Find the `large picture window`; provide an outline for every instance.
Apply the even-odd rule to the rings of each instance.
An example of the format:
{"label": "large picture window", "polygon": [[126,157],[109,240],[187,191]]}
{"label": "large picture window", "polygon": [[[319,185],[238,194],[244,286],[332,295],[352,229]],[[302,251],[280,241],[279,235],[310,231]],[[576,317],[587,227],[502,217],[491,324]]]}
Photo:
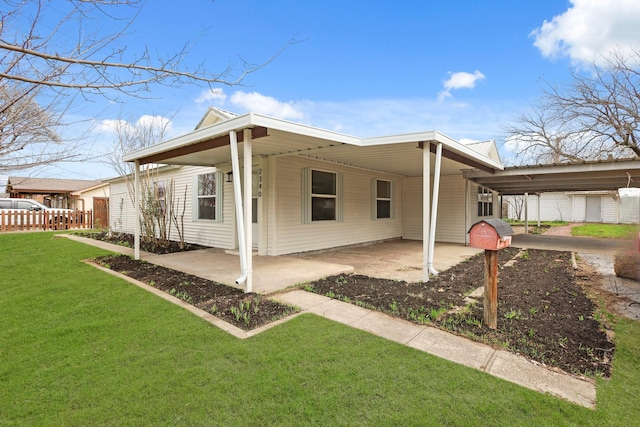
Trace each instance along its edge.
{"label": "large picture window", "polygon": [[216,173],[209,173],[205,174],[197,175],[197,219],[202,220],[218,220],[217,209],[218,203],[217,184]]}
{"label": "large picture window", "polygon": [[478,189],[477,201],[478,213],[478,217],[484,217],[493,216],[493,193],[488,189],[484,187],[480,186]]}
{"label": "large picture window", "polygon": [[342,221],[341,204],[341,174],[335,172],[316,170],[307,168],[302,170],[302,201],[303,223],[317,222],[322,221]]}

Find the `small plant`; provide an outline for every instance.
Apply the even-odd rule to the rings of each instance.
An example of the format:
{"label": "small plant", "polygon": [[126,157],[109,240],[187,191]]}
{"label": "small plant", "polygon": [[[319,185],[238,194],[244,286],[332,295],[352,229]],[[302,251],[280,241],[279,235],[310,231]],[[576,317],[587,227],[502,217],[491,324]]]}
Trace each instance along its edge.
{"label": "small plant", "polygon": [[342,275],[340,275],[336,280],[336,284],[341,285],[346,285],[347,283],[347,279]]}
{"label": "small plant", "polygon": [[534,316],[538,314],[539,310],[537,308],[533,307],[529,309],[529,311],[530,315]]}
{"label": "small plant", "polygon": [[511,309],[511,310],[507,312],[503,315],[505,319],[512,320],[518,320],[521,318],[521,314],[520,310]]}
{"label": "small plant", "polygon": [[523,260],[528,260],[529,258],[529,252],[525,250],[521,252],[520,257]]}
{"label": "small plant", "polygon": [[581,314],[578,318],[579,321],[584,321],[584,316],[582,315]]}
{"label": "small plant", "polygon": [[535,331],[534,328],[530,328],[528,331],[528,335],[529,337],[533,337],[535,335]]}
{"label": "small plant", "polygon": [[335,298],[336,294],[332,291],[331,290],[329,291],[324,295],[330,298]]}
{"label": "small plant", "polygon": [[150,286],[155,287],[155,283],[153,280],[148,283],[149,285]]}
{"label": "small plant", "polygon": [[395,314],[399,313],[398,308],[397,302],[394,300],[389,305],[390,310]]}

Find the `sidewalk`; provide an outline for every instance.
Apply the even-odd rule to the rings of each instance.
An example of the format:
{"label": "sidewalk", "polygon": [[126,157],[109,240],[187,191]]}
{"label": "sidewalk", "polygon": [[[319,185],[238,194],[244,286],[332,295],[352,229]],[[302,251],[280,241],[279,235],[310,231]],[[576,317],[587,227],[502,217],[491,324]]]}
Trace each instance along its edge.
{"label": "sidewalk", "polygon": [[481,371],[542,393],[548,393],[585,407],[595,408],[596,390],[594,381],[575,377],[562,372],[553,371],[529,361],[523,357],[457,336],[432,327],[418,325],[377,312],[319,295],[299,290],[294,290],[285,293],[273,295],[274,299],[284,303],[294,305],[303,310],[326,318],[373,334],[381,337]]}

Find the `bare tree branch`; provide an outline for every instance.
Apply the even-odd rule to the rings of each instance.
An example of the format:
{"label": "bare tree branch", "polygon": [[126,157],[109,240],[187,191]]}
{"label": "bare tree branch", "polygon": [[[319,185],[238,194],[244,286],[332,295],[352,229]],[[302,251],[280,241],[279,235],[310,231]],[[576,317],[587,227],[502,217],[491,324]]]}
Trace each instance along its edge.
{"label": "bare tree branch", "polygon": [[620,51],[613,51],[601,62],[592,62],[586,71],[576,70],[572,71],[570,84],[557,88],[549,85],[536,106],[529,112],[517,118],[514,124],[504,128],[507,135],[505,145],[517,154],[520,162],[550,163],[577,160],[640,157],[639,135],[640,115],[640,52],[636,51],[626,56]]}

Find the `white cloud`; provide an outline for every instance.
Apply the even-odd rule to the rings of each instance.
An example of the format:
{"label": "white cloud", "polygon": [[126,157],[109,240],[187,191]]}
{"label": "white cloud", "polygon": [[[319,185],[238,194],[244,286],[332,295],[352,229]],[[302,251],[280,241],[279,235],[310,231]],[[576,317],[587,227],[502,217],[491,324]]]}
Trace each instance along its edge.
{"label": "white cloud", "polygon": [[305,116],[299,105],[291,102],[282,102],[272,97],[266,96],[256,92],[249,92],[237,91],[230,97],[230,103],[247,111],[259,113],[279,118],[293,120],[303,120]]}
{"label": "white cloud", "polygon": [[157,129],[164,128],[167,132],[171,130],[172,124],[171,119],[162,116],[142,115],[134,124],[123,119],[105,119],[99,122],[93,127],[93,131],[98,133],[115,134],[117,133],[118,129],[123,129],[128,128],[131,130],[137,127],[146,128],[153,126]]}
{"label": "white cloud", "polygon": [[640,0],[616,0],[612,1],[594,0],[570,0],[572,5],[567,11],[554,17],[551,21],[544,21],[540,27],[531,32],[530,36],[535,39],[534,44],[541,52],[545,58],[568,57],[578,63],[595,61],[598,57],[616,49],[623,52],[640,48],[640,37],[638,31],[640,12]]}
{"label": "white cloud", "polygon": [[222,105],[226,101],[227,97],[222,88],[213,88],[211,89],[207,89],[203,90],[195,100],[196,103],[201,104],[208,103],[212,103],[218,105]]}
{"label": "white cloud", "polygon": [[438,94],[438,98],[440,101],[452,97],[451,90],[464,89],[462,88],[473,89],[478,81],[483,79],[486,77],[480,71],[476,70],[474,73],[462,72],[454,72],[456,73],[449,72],[449,78],[445,81],[443,85],[445,89]]}

